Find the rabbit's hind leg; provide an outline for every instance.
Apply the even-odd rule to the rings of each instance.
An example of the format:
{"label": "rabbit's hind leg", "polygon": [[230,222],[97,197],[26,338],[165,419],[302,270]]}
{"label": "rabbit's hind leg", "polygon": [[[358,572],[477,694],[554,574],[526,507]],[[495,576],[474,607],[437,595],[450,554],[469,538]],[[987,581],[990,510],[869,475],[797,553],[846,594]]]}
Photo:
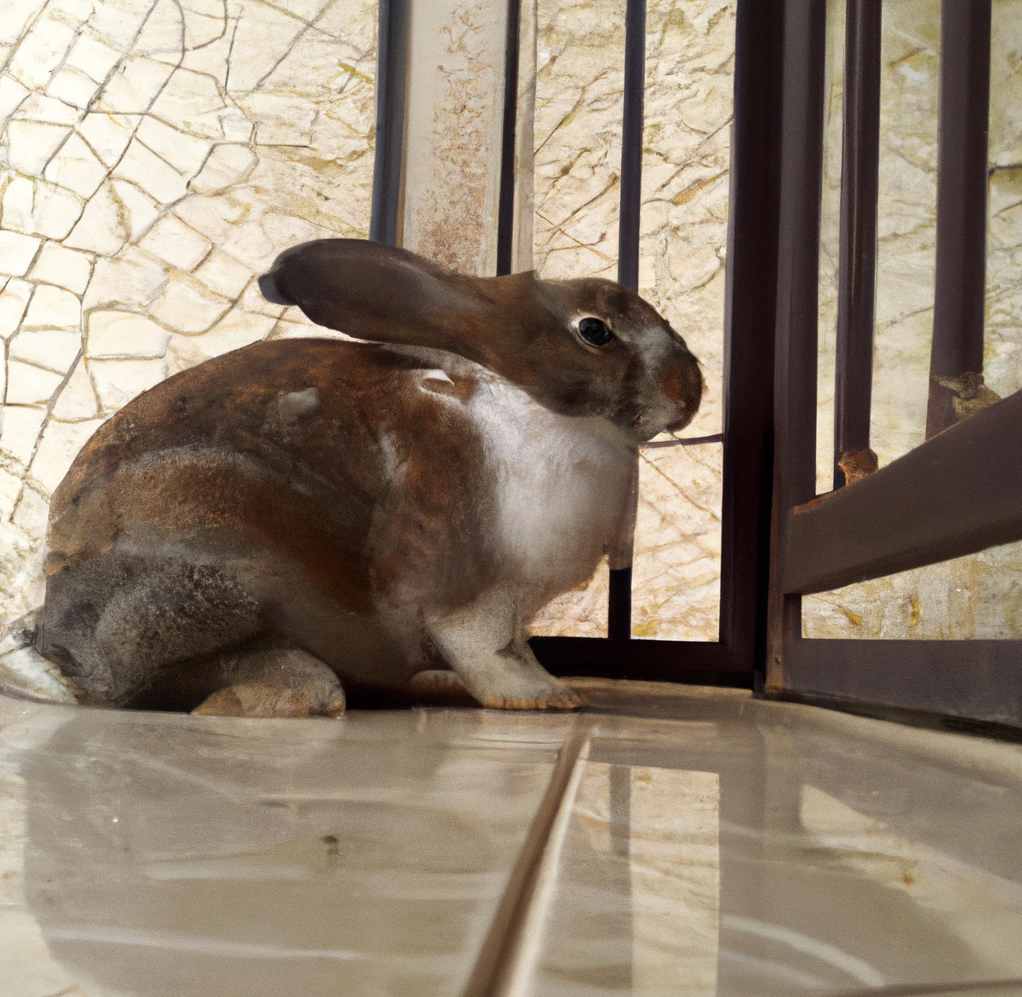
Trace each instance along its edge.
{"label": "rabbit's hind leg", "polygon": [[[218,678],[203,672],[211,655],[238,646],[265,628],[259,603],[226,567],[169,558],[152,559],[111,554],[66,567],[49,577],[37,644],[42,655],[58,664],[63,675],[74,685],[79,702],[121,706],[151,705],[140,702],[169,673],[178,675],[180,699],[193,695],[192,706],[221,686],[205,684]],[[151,708],[182,708],[172,697],[167,703],[152,703]],[[197,668],[180,668],[186,662],[196,662]]]}
{"label": "rabbit's hind leg", "polygon": [[341,716],[345,708],[345,697],[338,678],[331,668],[319,658],[303,649],[292,647],[272,647],[267,649],[243,651],[222,655],[219,662],[226,685],[203,701],[192,713],[202,715],[273,717]]}
{"label": "rabbit's hind leg", "polygon": [[429,635],[451,668],[462,680],[473,697],[484,707],[511,709],[573,709],[581,705],[581,697],[548,673],[537,661],[527,642],[527,635],[518,622],[515,599],[495,590],[460,611],[432,618],[427,625]]}

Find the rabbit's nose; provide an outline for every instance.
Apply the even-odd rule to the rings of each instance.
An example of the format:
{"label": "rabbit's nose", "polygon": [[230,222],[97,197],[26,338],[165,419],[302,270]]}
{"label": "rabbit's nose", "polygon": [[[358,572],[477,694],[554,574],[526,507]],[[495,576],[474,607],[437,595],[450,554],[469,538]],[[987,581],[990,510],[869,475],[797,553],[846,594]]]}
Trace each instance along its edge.
{"label": "rabbit's nose", "polygon": [[679,409],[679,418],[666,428],[671,431],[682,428],[690,422],[699,406],[703,390],[703,382],[698,363],[691,354],[687,354],[683,359],[677,362],[667,376],[665,383],[665,391],[669,399]]}

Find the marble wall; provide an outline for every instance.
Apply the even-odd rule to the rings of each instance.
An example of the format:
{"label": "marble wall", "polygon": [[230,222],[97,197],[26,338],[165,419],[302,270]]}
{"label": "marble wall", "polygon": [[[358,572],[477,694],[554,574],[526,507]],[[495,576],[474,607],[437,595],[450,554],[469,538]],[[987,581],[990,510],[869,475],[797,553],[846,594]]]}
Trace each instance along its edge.
{"label": "marble wall", "polygon": [[[887,0],[883,6],[881,118],[875,344],[871,444],[883,466],[924,441],[935,277],[937,110],[939,96],[940,0]],[[804,599],[803,630],[807,637],[938,638],[1022,638],[1022,544],[1015,544]],[[1022,168],[1022,6],[1019,0],[994,0],[991,63],[987,268],[984,371],[987,385],[1002,397],[1022,388]],[[820,358],[817,487],[821,493],[832,488],[834,382],[844,29],[843,0],[828,0],[828,33],[824,187],[820,263]]]}
{"label": "marble wall", "polygon": [[49,497],[80,447],[102,421],[135,395],[173,373],[250,341],[312,331],[301,313],[267,304],[253,282],[280,250],[306,239],[335,236],[365,237],[368,231],[375,113],[375,3],[364,0],[8,0],[0,19],[0,334],[4,347],[0,391],[0,621],[15,616],[41,602],[40,550]]}

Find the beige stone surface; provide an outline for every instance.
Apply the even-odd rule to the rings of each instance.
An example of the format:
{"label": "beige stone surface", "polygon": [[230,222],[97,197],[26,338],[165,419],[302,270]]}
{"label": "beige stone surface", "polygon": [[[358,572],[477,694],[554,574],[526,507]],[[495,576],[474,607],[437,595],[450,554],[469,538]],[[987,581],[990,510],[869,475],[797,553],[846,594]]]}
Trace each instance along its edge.
{"label": "beige stone surface", "polygon": [[26,273],[34,258],[39,248],[40,239],[14,232],[0,231],[0,271],[8,275],[22,276]]}
{"label": "beige stone surface", "polygon": [[[937,108],[939,95],[940,0],[901,0],[884,6],[883,23],[875,349],[871,441],[881,467],[923,442],[933,317],[936,237]],[[1018,583],[1022,546],[1017,544],[803,599],[803,632],[810,637],[961,639],[1022,638],[1022,588]],[[984,371],[987,385],[1003,397],[1022,388],[1022,289],[1017,276],[1022,257],[1022,206],[1019,60],[1022,56],[1022,4],[1015,0],[994,0],[993,9],[989,159],[987,273]],[[843,4],[831,0],[828,7],[828,83],[820,290],[820,356],[817,489],[822,493],[832,488],[833,409],[839,215],[841,110],[843,67]]]}
{"label": "beige stone surface", "polygon": [[105,418],[136,394],[176,371],[253,340],[288,333],[316,334],[314,327],[253,294],[254,279],[282,249],[308,238],[367,235],[375,106],[376,6],[367,0],[312,0],[299,4],[149,0],[9,0],[0,19],[0,336],[6,343],[0,390],[0,621],[16,616],[41,601],[39,560],[48,500],[84,441]]}
{"label": "beige stone surface", "polygon": [[495,274],[497,258],[496,232],[500,181],[506,5],[492,0],[419,0],[412,6],[407,107],[405,182],[401,240],[403,246],[462,272],[485,276]]}
{"label": "beige stone surface", "polygon": [[50,283],[81,295],[88,285],[92,270],[92,259],[88,254],[67,249],[56,242],[46,242],[34,262],[31,276],[36,280]]}

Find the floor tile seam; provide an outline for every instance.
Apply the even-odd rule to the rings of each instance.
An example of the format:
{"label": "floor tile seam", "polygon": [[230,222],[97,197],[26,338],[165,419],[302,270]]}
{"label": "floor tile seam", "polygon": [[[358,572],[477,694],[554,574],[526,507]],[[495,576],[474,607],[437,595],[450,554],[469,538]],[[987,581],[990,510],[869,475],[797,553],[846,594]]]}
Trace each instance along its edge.
{"label": "floor tile seam", "polygon": [[503,895],[492,919],[462,997],[511,997],[520,978],[531,932],[536,932],[537,901],[541,899],[541,881],[556,847],[558,825],[565,821],[588,752],[592,731],[592,722],[579,715],[565,738],[546,790],[537,810]]}

